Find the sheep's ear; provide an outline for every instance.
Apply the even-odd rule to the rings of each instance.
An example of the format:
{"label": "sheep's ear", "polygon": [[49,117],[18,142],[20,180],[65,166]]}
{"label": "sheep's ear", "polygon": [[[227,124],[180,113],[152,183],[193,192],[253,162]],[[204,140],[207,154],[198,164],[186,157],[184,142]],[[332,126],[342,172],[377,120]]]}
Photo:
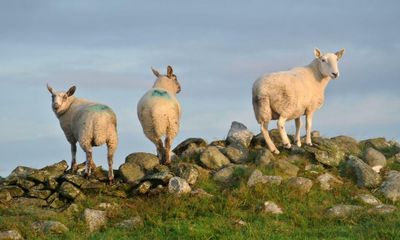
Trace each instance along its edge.
{"label": "sheep's ear", "polygon": [[151,68],[151,69],[153,73],[156,77],[160,77],[161,74],[156,70],[152,67]]}
{"label": "sheep's ear", "polygon": [[171,78],[173,75],[173,70],[171,66],[167,66],[167,77]]}
{"label": "sheep's ear", "polygon": [[344,47],[343,49],[342,49],[334,54],[336,55],[337,56],[338,60],[342,57],[345,51]]}
{"label": "sheep's ear", "polygon": [[72,96],[74,93],[76,89],[76,88],[77,87],[73,86],[66,92],[67,96]]}
{"label": "sheep's ear", "polygon": [[321,57],[321,55],[322,55],[320,50],[317,48],[315,48],[314,51],[314,56],[317,58]]}
{"label": "sheep's ear", "polygon": [[47,83],[47,88],[49,92],[53,95],[54,95],[54,91],[52,87],[48,84]]}

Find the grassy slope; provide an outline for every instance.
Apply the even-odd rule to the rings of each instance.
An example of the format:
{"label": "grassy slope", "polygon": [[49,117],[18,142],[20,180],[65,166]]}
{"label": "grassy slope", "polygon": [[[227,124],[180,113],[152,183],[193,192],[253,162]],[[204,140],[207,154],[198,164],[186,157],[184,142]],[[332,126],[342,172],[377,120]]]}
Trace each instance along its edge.
{"label": "grassy slope", "polygon": [[[100,195],[91,198],[80,206],[81,210],[87,207],[95,208],[100,202],[117,202],[120,207],[116,210],[108,212],[109,220],[109,227],[92,235],[85,232],[86,227],[80,217],[80,213],[70,215],[32,208],[0,208],[0,230],[16,228],[20,230],[27,239],[165,239],[391,239],[400,238],[400,212],[384,216],[371,216],[365,213],[342,220],[332,220],[324,218],[324,214],[327,208],[339,203],[354,204],[362,204],[351,198],[358,192],[362,191],[349,182],[342,187],[329,192],[321,191],[316,185],[307,196],[301,196],[294,192],[287,190],[284,185],[271,187],[259,186],[252,188],[246,187],[246,181],[249,171],[237,172],[237,180],[223,186],[219,185],[208,179],[201,179],[196,185],[215,195],[213,198],[199,198],[187,196],[177,197],[166,194],[148,197],[136,197],[124,200]],[[40,219],[59,220],[68,226],[71,231],[65,235],[37,235],[31,230],[29,223]],[[127,230],[112,228],[113,224],[138,214],[143,218],[145,227],[138,230]],[[265,200],[273,200],[284,208],[284,214],[277,216],[268,215],[260,212],[260,208]],[[238,226],[235,222],[238,218],[247,222],[247,226]],[[400,209],[400,203],[395,204]]]}

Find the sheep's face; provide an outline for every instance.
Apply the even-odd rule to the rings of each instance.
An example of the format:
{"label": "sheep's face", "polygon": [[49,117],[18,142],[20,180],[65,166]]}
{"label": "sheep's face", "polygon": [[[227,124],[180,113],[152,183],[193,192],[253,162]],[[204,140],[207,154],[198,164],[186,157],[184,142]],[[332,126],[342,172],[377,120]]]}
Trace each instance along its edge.
{"label": "sheep's face", "polygon": [[344,49],[341,50],[335,53],[328,53],[322,54],[319,49],[315,49],[314,52],[315,57],[318,59],[318,65],[320,73],[325,77],[329,77],[333,79],[338,78],[340,73],[339,71],[338,64],[339,59],[341,58],[344,52]]}
{"label": "sheep's face", "polygon": [[48,91],[51,93],[52,97],[52,108],[55,114],[58,116],[62,114],[70,107],[72,100],[73,100],[71,96],[73,95],[77,87],[73,86],[66,92],[57,92],[53,90],[53,88],[48,85],[47,84]]}
{"label": "sheep's face", "polygon": [[152,70],[154,74],[157,78],[156,82],[154,83],[153,87],[158,88],[163,88],[174,93],[178,93],[181,91],[181,87],[178,81],[177,77],[173,72],[173,70],[171,66],[168,66],[167,69],[167,73],[166,75],[162,75],[156,70],[152,68]]}

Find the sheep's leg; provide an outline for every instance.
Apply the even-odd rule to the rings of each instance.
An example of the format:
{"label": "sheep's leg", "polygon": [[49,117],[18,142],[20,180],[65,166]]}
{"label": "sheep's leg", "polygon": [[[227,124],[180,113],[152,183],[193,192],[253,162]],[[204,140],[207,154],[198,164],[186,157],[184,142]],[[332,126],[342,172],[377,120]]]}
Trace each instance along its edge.
{"label": "sheep's leg", "polygon": [[268,148],[271,152],[275,154],[279,154],[280,153],[279,151],[274,144],[271,139],[268,132],[268,123],[266,122],[261,122],[261,131],[263,135],[266,142]]}
{"label": "sheep's leg", "polygon": [[86,166],[85,173],[88,178],[91,174],[93,169],[96,167],[93,161],[92,153],[92,149],[90,148],[85,150],[86,156]]}
{"label": "sheep's leg", "polygon": [[296,128],[295,137],[296,145],[299,147],[301,147],[300,133],[301,125],[301,119],[300,117],[295,119],[295,124]]}
{"label": "sheep's leg", "polygon": [[76,155],[77,148],[76,143],[71,143],[71,153],[72,157],[71,166],[71,172],[74,173],[77,171]]}
{"label": "sheep's leg", "polygon": [[157,155],[159,159],[161,164],[163,164],[164,160],[164,151],[165,153],[163,143],[161,139],[162,138],[158,138],[154,140],[151,141],[156,145],[157,153]]}
{"label": "sheep's leg", "polygon": [[277,123],[278,129],[283,143],[285,148],[289,149],[291,146],[290,141],[287,135],[285,128],[285,123],[287,119],[281,116],[280,116]]}
{"label": "sheep's leg", "polygon": [[306,115],[306,144],[310,146],[312,146],[311,136],[311,132],[312,122],[313,114],[311,113]]}
{"label": "sheep's leg", "polygon": [[115,151],[115,146],[112,144],[108,142],[107,145],[107,150],[108,166],[109,170],[108,173],[109,183],[112,184],[114,180],[113,165],[113,158]]}
{"label": "sheep's leg", "polygon": [[170,154],[171,152],[170,148],[171,150],[171,144],[172,140],[168,135],[165,139],[165,150],[164,148],[165,152],[164,157],[165,158],[163,162],[164,162],[165,165],[169,165],[171,162],[171,158]]}

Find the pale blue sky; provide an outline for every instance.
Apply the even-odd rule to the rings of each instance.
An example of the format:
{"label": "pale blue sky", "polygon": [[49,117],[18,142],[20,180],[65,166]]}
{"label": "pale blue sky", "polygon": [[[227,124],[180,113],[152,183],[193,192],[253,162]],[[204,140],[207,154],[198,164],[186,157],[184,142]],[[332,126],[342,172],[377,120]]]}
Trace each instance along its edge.
{"label": "pale blue sky", "polygon": [[[76,96],[106,103],[115,110],[119,121],[120,144],[114,165],[117,169],[128,153],[139,151],[155,152],[154,147],[144,136],[136,115],[136,103],[155,80],[149,66],[154,66],[164,72],[168,64],[173,66],[182,86],[182,92],[178,95],[183,109],[181,131],[173,145],[189,137],[202,137],[210,141],[225,138],[232,120],[242,121],[254,132],[258,131],[251,104],[251,85],[260,74],[308,64],[313,59],[313,48],[318,47],[323,51],[335,51],[346,47],[346,52],[340,64],[341,78],[331,82],[327,89],[325,105],[315,116],[314,128],[329,138],[343,133],[361,139],[380,136],[400,140],[400,81],[399,77],[400,33],[397,29],[400,21],[399,1],[278,1],[150,1],[15,1],[0,2],[0,112],[0,176],[5,176],[18,165],[41,167],[63,159],[70,161],[70,148],[56,118],[50,108],[50,96],[45,86],[48,81],[55,89],[66,89],[72,85],[77,85]],[[100,165],[106,165],[105,148],[97,148],[95,152],[95,162]],[[84,155],[79,148],[78,157],[80,162],[84,161]],[[287,129],[292,132],[294,123],[288,122]]]}

